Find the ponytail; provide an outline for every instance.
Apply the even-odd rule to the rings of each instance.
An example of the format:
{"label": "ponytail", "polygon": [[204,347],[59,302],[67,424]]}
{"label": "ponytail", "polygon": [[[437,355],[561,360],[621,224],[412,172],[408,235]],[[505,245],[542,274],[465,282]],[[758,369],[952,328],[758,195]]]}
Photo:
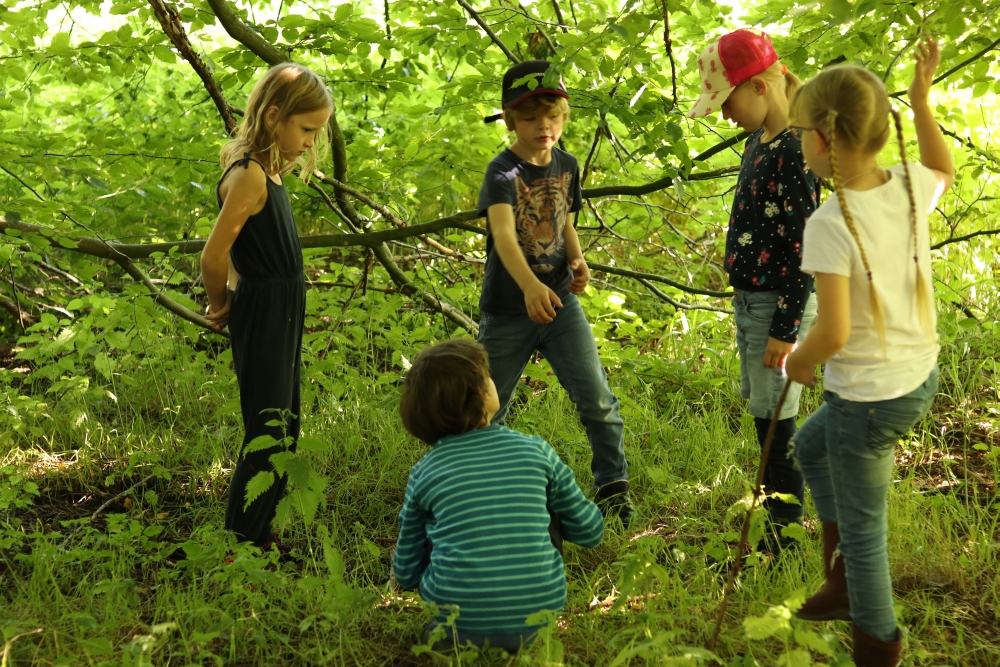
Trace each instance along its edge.
{"label": "ponytail", "polygon": [[834,188],[847,226],[858,247],[864,268],[869,282],[870,306],[883,355],[887,352],[884,317],[873,280],[870,265],[855,222],[849,209],[842,185],[835,146],[837,111],[832,109],[828,111],[826,124],[828,136],[827,141],[830,152],[830,162],[832,171]]}

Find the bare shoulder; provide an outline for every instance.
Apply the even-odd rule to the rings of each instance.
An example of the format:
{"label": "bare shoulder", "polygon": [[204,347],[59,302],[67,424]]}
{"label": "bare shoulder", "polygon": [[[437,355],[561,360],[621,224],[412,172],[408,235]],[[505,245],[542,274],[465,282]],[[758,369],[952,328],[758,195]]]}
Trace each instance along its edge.
{"label": "bare shoulder", "polygon": [[261,166],[255,162],[251,162],[247,167],[237,166],[230,170],[220,185],[219,192],[220,197],[224,203],[232,195],[242,200],[254,202],[260,205],[253,207],[259,210],[266,201],[267,193],[267,182],[268,178]]}

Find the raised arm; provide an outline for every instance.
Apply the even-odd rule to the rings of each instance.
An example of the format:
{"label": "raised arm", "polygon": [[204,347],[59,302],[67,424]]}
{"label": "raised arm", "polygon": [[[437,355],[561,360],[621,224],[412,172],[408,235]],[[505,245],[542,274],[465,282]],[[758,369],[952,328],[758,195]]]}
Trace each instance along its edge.
{"label": "raised arm", "polygon": [[521,289],[524,294],[525,303],[529,316],[534,322],[544,324],[552,321],[556,315],[555,307],[561,308],[563,304],[555,292],[541,282],[530,268],[517,240],[515,219],[512,206],[508,204],[492,204],[487,210],[490,229],[497,252],[504,266]]}
{"label": "raised arm", "polygon": [[934,117],[929,101],[929,94],[935,72],[940,61],[940,53],[937,41],[929,37],[925,41],[919,44],[916,53],[916,62],[914,76],[908,91],[919,148],[921,164],[937,173],[939,182],[943,185],[942,191],[950,187],[954,181],[954,169],[952,155]]}

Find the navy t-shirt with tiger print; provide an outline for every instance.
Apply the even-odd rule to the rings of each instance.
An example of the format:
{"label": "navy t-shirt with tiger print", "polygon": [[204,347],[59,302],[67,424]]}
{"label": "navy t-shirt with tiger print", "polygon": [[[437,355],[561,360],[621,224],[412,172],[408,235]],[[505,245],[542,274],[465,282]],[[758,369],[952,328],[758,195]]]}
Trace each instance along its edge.
{"label": "navy t-shirt with tiger print", "polygon": [[[543,167],[531,164],[507,148],[491,161],[486,172],[478,203],[479,215],[487,217],[489,207],[496,204],[509,204],[513,208],[518,242],[528,264],[540,281],[551,289],[562,299],[568,296],[572,273],[566,260],[564,232],[570,214],[582,208],[583,204],[578,162],[575,156],[553,147],[551,163]],[[523,292],[503,264],[495,248],[493,237],[487,219],[487,257],[480,306],[481,312],[493,315],[511,315],[526,314]]]}
{"label": "navy t-shirt with tiger print", "polygon": [[787,129],[767,143],[759,141],[765,129],[761,128],[748,138],[742,160],[727,234],[725,267],[729,274],[730,283],[736,291],[778,291],[778,306],[773,316],[769,336],[785,342],[796,342],[801,319],[813,282],[811,277],[801,271],[803,233],[806,222],[818,206],[819,179],[804,163],[800,141]]}

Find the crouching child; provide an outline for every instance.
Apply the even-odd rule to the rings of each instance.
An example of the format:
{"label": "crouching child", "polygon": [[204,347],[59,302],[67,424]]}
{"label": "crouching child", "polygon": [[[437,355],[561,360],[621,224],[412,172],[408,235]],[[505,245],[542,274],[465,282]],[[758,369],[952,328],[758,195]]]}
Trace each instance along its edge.
{"label": "crouching child", "polygon": [[430,346],[417,356],[406,376],[400,406],[400,416],[409,433],[432,447],[411,470],[399,519],[400,529],[393,565],[396,581],[402,588],[418,588],[422,597],[439,605],[442,612],[425,631],[425,642],[436,625],[444,623],[449,605],[460,608],[453,634],[434,647],[439,650],[469,643],[515,651],[533,640],[538,628],[526,624],[527,617],[542,610],[561,610],[565,605],[567,586],[562,556],[550,535],[550,524],[559,524],[562,539],[593,548],[603,539],[604,524],[597,506],[582,494],[572,472],[545,440],[490,423],[500,406],[485,350],[472,340],[457,339]]}

